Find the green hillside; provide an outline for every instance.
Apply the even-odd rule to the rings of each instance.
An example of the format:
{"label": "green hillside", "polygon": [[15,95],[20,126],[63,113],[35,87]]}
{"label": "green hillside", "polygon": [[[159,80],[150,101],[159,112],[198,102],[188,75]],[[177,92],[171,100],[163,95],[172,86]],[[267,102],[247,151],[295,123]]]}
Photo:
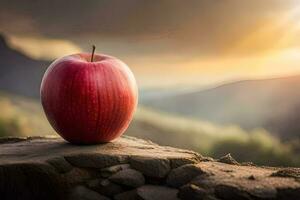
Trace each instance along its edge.
{"label": "green hillside", "polygon": [[39,103],[35,100],[14,95],[10,95],[6,93],[1,92],[0,95],[0,136],[5,136],[28,135],[41,135],[54,134],[50,126],[47,121],[45,116]]}
{"label": "green hillside", "polygon": [[247,80],[225,84],[219,86],[214,88],[203,90],[185,91],[181,91],[170,93],[162,92],[162,94],[150,95],[142,99],[142,104],[152,108],[179,115],[196,118],[200,120],[206,120],[214,123],[223,125],[234,124],[238,125],[244,129],[249,130],[261,127],[284,140],[289,140],[297,138],[300,139],[300,119],[298,114],[300,107],[300,96],[298,92],[300,89],[300,75],[287,77],[256,80]]}
{"label": "green hillside", "polygon": [[[240,161],[251,161],[257,164],[279,166],[300,166],[299,153],[299,142],[295,141],[292,143],[283,143],[266,131],[262,129],[253,130],[248,132],[236,126],[220,126],[207,122],[203,122],[198,120],[185,118],[156,111],[143,107],[139,107],[137,111],[134,119],[126,133],[129,135],[151,140],[162,145],[167,145],[189,149],[197,151],[204,155],[219,157],[229,152]],[[47,135],[55,133],[49,125],[38,102],[34,100],[4,93],[0,93],[0,136],[21,135]]]}

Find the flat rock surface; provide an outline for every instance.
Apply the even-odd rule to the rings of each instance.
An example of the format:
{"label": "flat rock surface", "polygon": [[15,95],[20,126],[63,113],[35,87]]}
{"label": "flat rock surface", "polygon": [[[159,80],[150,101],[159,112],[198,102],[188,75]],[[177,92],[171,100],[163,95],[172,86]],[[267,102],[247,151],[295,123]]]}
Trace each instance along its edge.
{"label": "flat rock surface", "polygon": [[160,146],[152,142],[127,136],[124,136],[112,142],[98,145],[80,146],[71,144],[58,137],[52,137],[20,138],[6,138],[0,139],[0,164],[10,163],[14,163],[32,161],[42,161],[47,160],[53,157],[66,156],[90,155],[95,156],[105,155],[107,157],[112,156],[110,157],[122,156],[125,158],[129,156],[137,156],[159,158],[178,158],[199,159],[199,155],[192,151],[179,149],[176,148]]}
{"label": "flat rock surface", "polygon": [[[262,199],[266,198],[274,199],[279,196],[284,195],[282,189],[292,191],[289,195],[290,195],[291,199],[298,199],[300,196],[300,184],[299,180],[294,178],[274,176],[273,174],[276,169],[274,168],[248,166],[230,165],[217,162],[202,162],[195,165],[201,169],[206,173],[202,176],[197,177],[189,183],[198,186],[202,188],[206,188],[209,192],[215,193],[216,196],[223,197],[229,195],[228,199],[236,198],[239,193],[248,198],[245,199],[257,198],[257,199],[261,198]],[[209,191],[209,188],[213,188],[214,190]],[[233,194],[236,196],[229,196]]]}
{"label": "flat rock surface", "polygon": [[237,163],[229,154],[219,159],[215,159],[204,157],[192,151],[158,145],[151,142],[127,136],[123,136],[115,141],[103,144],[86,146],[72,145],[57,137],[0,138],[0,199],[17,199],[21,200],[48,199],[67,199],[75,195],[78,200],[85,199],[133,199],[213,199],[217,200],[224,199],[245,199],[249,200],[270,199],[300,200],[300,168],[284,168],[262,167]]}

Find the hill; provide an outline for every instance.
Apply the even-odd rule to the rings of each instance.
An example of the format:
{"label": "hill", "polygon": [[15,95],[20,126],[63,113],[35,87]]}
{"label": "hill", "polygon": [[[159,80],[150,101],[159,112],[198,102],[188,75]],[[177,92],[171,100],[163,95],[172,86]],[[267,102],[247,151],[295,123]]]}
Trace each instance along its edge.
{"label": "hill", "polygon": [[[140,95],[142,105],[150,107],[159,110],[197,119],[203,121],[208,121],[219,124],[226,125],[237,125],[247,130],[251,130],[257,128],[263,128],[279,136],[284,139],[300,138],[300,122],[297,112],[300,107],[300,88],[300,76],[288,77],[275,79],[242,81],[224,85],[208,90],[202,90],[190,92],[175,91],[170,91],[166,90],[161,92],[153,91],[149,93],[142,91]],[[39,88],[42,77],[50,61],[35,60],[28,57],[16,50],[11,49],[7,43],[4,37],[0,35],[0,90],[10,93],[28,97],[39,98]]]}
{"label": "hill", "polygon": [[[293,144],[281,142],[267,132],[263,130],[246,131],[236,126],[219,126],[214,124],[168,114],[148,109],[140,106],[137,111],[133,120],[125,134],[153,141],[159,144],[194,150],[204,155],[219,157],[229,152],[236,157],[238,161],[251,161],[257,164],[271,165],[276,166],[300,166],[299,153],[299,141]],[[42,135],[55,134],[45,117],[40,104],[36,100],[15,95],[11,95],[3,92],[0,95],[0,106],[2,110],[0,113],[0,136],[29,136],[37,136]]]}
{"label": "hill", "polygon": [[171,95],[159,96],[155,96],[155,98],[143,99],[143,105],[164,111],[181,115],[225,125],[234,124],[238,125],[245,129],[249,130],[257,128],[264,128],[269,131],[276,134],[285,139],[296,138],[300,138],[300,118],[298,114],[300,107],[300,76],[294,76],[292,77],[279,78],[260,80],[251,80],[243,81],[222,85],[212,89],[181,93],[175,93]]}
{"label": "hill", "polygon": [[[177,147],[191,149],[204,154],[218,157],[230,151],[239,161],[252,161],[258,164],[294,166],[299,166],[299,141],[293,140],[294,143],[283,143],[266,131],[259,129],[250,131],[242,129],[236,125],[222,125],[184,116],[184,117],[164,112],[164,108],[159,111],[139,106],[137,113],[126,134],[146,139],[150,139],[162,145],[171,145]],[[39,87],[42,76],[49,63],[45,61],[34,60],[25,56],[17,51],[10,49],[2,36],[0,43],[0,50],[1,54],[0,65],[0,88],[3,92],[0,95],[0,136],[23,135],[44,135],[54,133],[46,119],[40,105],[37,101],[39,94]],[[167,98],[170,103],[166,102],[171,105],[173,100],[177,99],[177,93],[170,92],[151,98],[155,103],[158,100]],[[195,112],[198,108],[190,102],[189,104],[182,104],[174,108],[191,110]],[[204,108],[214,102],[212,101],[215,94],[211,94],[211,98],[202,104]],[[276,109],[269,105],[265,107],[261,106],[260,110],[266,108],[271,112]],[[148,101],[152,95],[144,95],[143,102]],[[293,123],[285,129],[297,127],[299,123]],[[296,101],[288,98],[287,106]],[[196,93],[187,93],[178,96],[184,97],[185,95],[198,94]],[[215,101],[222,99],[222,97],[215,95]],[[296,95],[291,93],[298,90],[291,90],[290,93],[283,95]],[[241,98],[246,93],[241,90],[240,94]],[[230,98],[225,101],[227,105],[230,104]],[[256,105],[257,102],[249,103],[249,105]],[[221,107],[222,100],[218,103]],[[298,111],[294,108],[293,112]]]}
{"label": "hill", "polygon": [[35,60],[28,57],[18,51],[11,49],[8,45],[4,36],[0,35],[0,89],[8,92],[26,96],[31,97],[39,98],[39,89],[43,74],[49,65],[51,63],[48,61]]}

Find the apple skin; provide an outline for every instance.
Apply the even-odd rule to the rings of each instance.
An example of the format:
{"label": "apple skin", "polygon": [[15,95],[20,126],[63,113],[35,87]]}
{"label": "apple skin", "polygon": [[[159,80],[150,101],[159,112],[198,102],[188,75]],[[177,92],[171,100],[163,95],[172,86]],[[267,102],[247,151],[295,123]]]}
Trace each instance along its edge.
{"label": "apple skin", "polygon": [[58,59],[51,64],[45,73],[41,85],[40,94],[43,108],[48,120],[57,133],[70,143],[79,144],[92,144],[108,142],[122,135],[129,125],[137,105],[138,97],[137,85],[134,76],[126,64],[116,58],[110,56],[99,54],[95,54],[93,58],[93,62],[90,61],[92,55],[87,53],[68,55]]}

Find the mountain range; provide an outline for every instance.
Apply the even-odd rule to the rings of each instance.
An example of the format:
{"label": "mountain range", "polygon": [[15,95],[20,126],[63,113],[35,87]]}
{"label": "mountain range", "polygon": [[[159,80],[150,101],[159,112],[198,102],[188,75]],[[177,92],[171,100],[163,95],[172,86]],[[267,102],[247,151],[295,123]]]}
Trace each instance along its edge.
{"label": "mountain range", "polygon": [[11,93],[17,94],[29,97],[39,98],[39,89],[43,74],[51,62],[47,61],[35,60],[26,56],[20,52],[9,47],[4,36],[0,35],[0,90],[7,91]]}
{"label": "mountain range", "polygon": [[152,108],[167,112],[212,122],[219,124],[227,124],[225,125],[235,124],[245,129],[252,129],[263,128],[273,133],[278,135],[282,138],[300,137],[300,115],[298,114],[300,110],[300,75],[288,77],[259,80],[247,80],[226,84],[210,89],[187,92],[176,93],[160,96],[155,94],[153,98],[143,99],[142,104]]}
{"label": "mountain range", "polygon": [[[150,107],[157,110],[195,119],[203,121],[207,121],[223,125],[239,125],[241,128],[249,130],[263,128],[283,139],[300,138],[300,115],[298,114],[300,110],[300,75],[288,77],[259,80],[246,80],[223,85],[210,89],[185,92],[181,91],[177,92],[171,91],[155,92],[151,91],[150,96],[142,90],[140,103],[144,106]],[[10,93],[28,97],[39,98],[39,88],[41,81],[43,75],[50,63],[50,61],[35,60],[26,56],[17,50],[10,48],[6,41],[5,37],[0,35],[0,90]]]}

